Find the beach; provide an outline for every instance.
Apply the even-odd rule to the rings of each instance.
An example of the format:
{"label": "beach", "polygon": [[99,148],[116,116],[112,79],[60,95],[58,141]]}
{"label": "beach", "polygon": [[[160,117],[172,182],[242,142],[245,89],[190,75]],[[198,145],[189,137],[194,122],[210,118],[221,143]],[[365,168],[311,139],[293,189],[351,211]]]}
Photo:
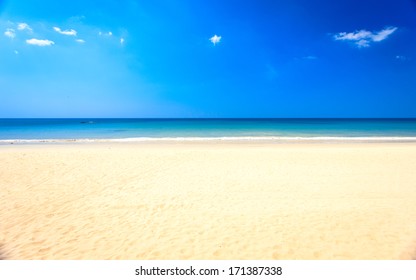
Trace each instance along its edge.
{"label": "beach", "polygon": [[283,143],[254,141],[228,142],[149,142],[135,143],[57,143],[0,145],[0,258],[5,259],[310,259],[416,259],[416,143],[379,143],[319,142],[306,143],[293,141]]}

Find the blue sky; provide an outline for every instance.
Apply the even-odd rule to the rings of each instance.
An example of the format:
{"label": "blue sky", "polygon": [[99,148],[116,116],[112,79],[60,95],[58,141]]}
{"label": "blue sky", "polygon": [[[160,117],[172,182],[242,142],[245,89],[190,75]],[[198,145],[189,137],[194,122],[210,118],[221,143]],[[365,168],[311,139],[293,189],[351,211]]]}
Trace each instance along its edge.
{"label": "blue sky", "polygon": [[75,1],[0,0],[0,117],[257,117],[416,117],[416,1],[298,0],[285,1],[195,0],[160,0],[150,1],[128,0]]}

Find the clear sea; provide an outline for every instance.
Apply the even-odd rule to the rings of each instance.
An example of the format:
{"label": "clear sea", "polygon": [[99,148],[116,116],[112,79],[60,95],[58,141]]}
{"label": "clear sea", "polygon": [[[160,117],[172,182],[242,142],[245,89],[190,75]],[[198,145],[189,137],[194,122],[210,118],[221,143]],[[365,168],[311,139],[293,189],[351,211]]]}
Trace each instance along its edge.
{"label": "clear sea", "polygon": [[257,138],[261,139],[298,138],[358,138],[365,138],[370,137],[375,139],[379,138],[416,137],[416,119],[101,119],[88,118],[84,119],[0,119],[0,141],[11,140],[80,139],[124,139],[137,140],[151,138],[170,138],[183,139],[215,138],[232,139],[239,138],[244,139]]}

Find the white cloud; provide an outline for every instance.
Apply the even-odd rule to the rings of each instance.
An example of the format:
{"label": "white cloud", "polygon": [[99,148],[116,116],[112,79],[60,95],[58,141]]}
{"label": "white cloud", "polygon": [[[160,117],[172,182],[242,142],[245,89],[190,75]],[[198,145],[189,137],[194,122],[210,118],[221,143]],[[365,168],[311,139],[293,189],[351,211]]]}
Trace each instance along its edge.
{"label": "white cloud", "polygon": [[379,42],[384,40],[398,29],[397,27],[386,27],[386,28],[380,31],[376,32],[372,32],[365,30],[361,30],[353,32],[348,33],[344,32],[339,33],[334,36],[334,40],[351,41],[354,43],[359,47],[369,47],[372,42]]}
{"label": "white cloud", "polygon": [[98,35],[103,36],[111,36],[114,34],[110,31],[108,32],[104,32],[104,33],[100,31],[98,34]]}
{"label": "white cloud", "polygon": [[373,35],[373,41],[377,42],[381,41],[385,39],[391,34],[397,30],[397,27],[389,27],[387,28],[382,30],[377,33],[378,34]]}
{"label": "white cloud", "polygon": [[77,31],[73,29],[67,30],[62,30],[58,27],[53,27],[54,30],[59,33],[65,35],[71,36],[75,36],[77,35]]}
{"label": "white cloud", "polygon": [[48,40],[42,40],[33,38],[31,39],[26,40],[26,43],[31,45],[42,46],[42,47],[45,46],[50,46],[56,43],[52,42],[54,41]]}
{"label": "white cloud", "polygon": [[356,45],[359,47],[368,47],[370,46],[369,41],[365,39],[362,39],[358,41],[357,40]]}
{"label": "white cloud", "polygon": [[14,50],[14,53],[17,55],[20,53],[16,50]]}
{"label": "white cloud", "polygon": [[369,31],[365,30],[362,30],[350,33],[342,32],[336,35],[335,34],[335,39],[338,40],[354,40],[358,41],[362,39],[368,38],[372,36],[372,33]]}
{"label": "white cloud", "polygon": [[32,32],[33,31],[31,27],[26,23],[18,23],[17,28],[18,30],[22,31],[26,30],[30,32]]}
{"label": "white cloud", "polygon": [[214,36],[209,39],[214,45],[215,45],[221,41],[221,36],[214,35]]}
{"label": "white cloud", "polygon": [[399,60],[403,61],[407,60],[407,57],[402,55],[396,55],[396,57],[395,58]]}
{"label": "white cloud", "polygon": [[124,38],[120,38],[120,44],[122,44],[126,41],[125,40]]}
{"label": "white cloud", "polygon": [[76,39],[75,41],[82,44],[85,43],[85,40],[81,39]]}
{"label": "white cloud", "polygon": [[15,39],[16,33],[15,35],[15,30],[10,28],[7,28],[5,32],[4,31],[4,35],[8,37],[13,39],[14,37]]}

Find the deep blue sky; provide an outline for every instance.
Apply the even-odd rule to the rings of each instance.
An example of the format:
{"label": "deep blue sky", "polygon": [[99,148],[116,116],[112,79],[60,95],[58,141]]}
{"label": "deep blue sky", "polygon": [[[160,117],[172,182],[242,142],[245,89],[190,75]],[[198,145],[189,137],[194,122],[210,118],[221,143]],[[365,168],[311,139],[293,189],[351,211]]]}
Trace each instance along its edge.
{"label": "deep blue sky", "polygon": [[[89,1],[23,0],[0,1],[0,117],[416,117],[416,1],[300,0],[275,1],[257,0],[181,0],[130,1],[114,0]],[[210,40],[215,35],[222,37],[214,45]]]}

